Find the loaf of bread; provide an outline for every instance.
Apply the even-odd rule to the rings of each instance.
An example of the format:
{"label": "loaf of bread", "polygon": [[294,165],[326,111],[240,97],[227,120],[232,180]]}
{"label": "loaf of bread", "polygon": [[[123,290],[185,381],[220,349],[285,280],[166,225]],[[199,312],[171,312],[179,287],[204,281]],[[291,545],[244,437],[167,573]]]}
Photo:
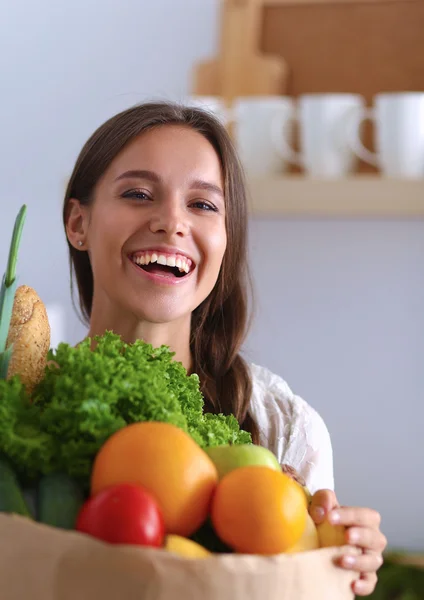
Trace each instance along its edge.
{"label": "loaf of bread", "polygon": [[12,317],[8,334],[6,345],[8,347],[13,344],[11,357],[8,369],[7,377],[9,378],[16,374],[20,375],[29,395],[43,377],[47,359],[47,354],[50,347],[50,327],[45,306],[35,291],[26,285],[18,287],[15,294]]}

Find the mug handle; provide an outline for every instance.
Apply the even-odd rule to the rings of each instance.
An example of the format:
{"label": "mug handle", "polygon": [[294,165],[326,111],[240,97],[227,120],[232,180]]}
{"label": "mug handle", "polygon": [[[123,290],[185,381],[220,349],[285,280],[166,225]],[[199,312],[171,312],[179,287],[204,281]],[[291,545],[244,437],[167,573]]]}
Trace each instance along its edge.
{"label": "mug handle", "polygon": [[375,108],[361,108],[363,107],[354,110],[347,122],[347,140],[352,150],[359,158],[376,167],[379,167],[379,158],[378,153],[370,151],[363,143],[360,136],[360,132],[361,126],[364,121],[369,120],[375,123]]}
{"label": "mug handle", "polygon": [[271,125],[271,137],[274,148],[283,159],[304,168],[304,161],[302,153],[294,150],[290,144],[289,137],[289,133],[288,129],[290,125],[299,120],[298,114],[295,111],[294,114],[288,117],[281,114],[276,114],[272,120]]}

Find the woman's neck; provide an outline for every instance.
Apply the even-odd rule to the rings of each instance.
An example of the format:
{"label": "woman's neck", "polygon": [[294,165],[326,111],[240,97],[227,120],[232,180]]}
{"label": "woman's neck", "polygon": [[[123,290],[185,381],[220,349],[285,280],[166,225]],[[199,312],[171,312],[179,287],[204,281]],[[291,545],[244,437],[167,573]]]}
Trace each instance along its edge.
{"label": "woman's neck", "polygon": [[90,321],[90,328],[87,337],[92,337],[104,334],[106,330],[112,331],[122,337],[123,341],[129,344],[133,343],[139,339],[151,344],[155,348],[165,345],[170,347],[171,351],[175,353],[174,359],[179,362],[190,372],[192,368],[192,358],[190,348],[190,318],[169,323],[152,323],[122,316],[101,315],[93,311]]}

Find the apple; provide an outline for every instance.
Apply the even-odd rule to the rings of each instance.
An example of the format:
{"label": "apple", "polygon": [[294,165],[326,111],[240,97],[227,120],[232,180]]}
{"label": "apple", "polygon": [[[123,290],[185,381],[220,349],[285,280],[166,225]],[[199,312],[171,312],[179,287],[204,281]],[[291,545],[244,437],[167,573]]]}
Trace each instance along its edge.
{"label": "apple", "polygon": [[280,465],[276,457],[271,451],[264,447],[251,444],[242,444],[240,445],[226,445],[210,447],[205,450],[217,469],[219,479],[221,479],[228,473],[239,467],[251,466],[253,465],[266,466],[275,470],[281,471]]}

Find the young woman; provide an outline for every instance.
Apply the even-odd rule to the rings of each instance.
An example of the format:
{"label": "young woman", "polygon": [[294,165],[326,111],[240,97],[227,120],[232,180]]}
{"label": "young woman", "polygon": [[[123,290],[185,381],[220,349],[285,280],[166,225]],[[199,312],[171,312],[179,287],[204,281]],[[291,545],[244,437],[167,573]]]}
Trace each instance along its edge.
{"label": "young woman", "polygon": [[71,268],[75,274],[82,311],[89,325],[89,336],[100,335],[108,329],[120,334],[128,344],[140,338],[155,346],[168,345],[188,370],[199,375],[207,411],[234,413],[243,428],[251,432],[254,442],[267,446],[277,455],[281,464],[290,464],[303,477],[312,493],[311,515],[318,524],[329,513],[333,521],[348,526],[348,541],[364,549],[361,556],[341,559],[341,567],[356,569],[361,575],[354,585],[355,594],[368,595],[374,589],[386,541],[379,529],[380,515],[372,509],[339,507],[333,489],[332,448],[327,428],[318,414],[304,401],[293,393],[283,379],[262,367],[246,364],[240,354],[248,323],[247,207],[242,171],[227,132],[211,115],[199,110],[166,103],[147,103],[122,112],[103,124],[90,138],[80,153],[67,189],[63,213],[70,254]]}

